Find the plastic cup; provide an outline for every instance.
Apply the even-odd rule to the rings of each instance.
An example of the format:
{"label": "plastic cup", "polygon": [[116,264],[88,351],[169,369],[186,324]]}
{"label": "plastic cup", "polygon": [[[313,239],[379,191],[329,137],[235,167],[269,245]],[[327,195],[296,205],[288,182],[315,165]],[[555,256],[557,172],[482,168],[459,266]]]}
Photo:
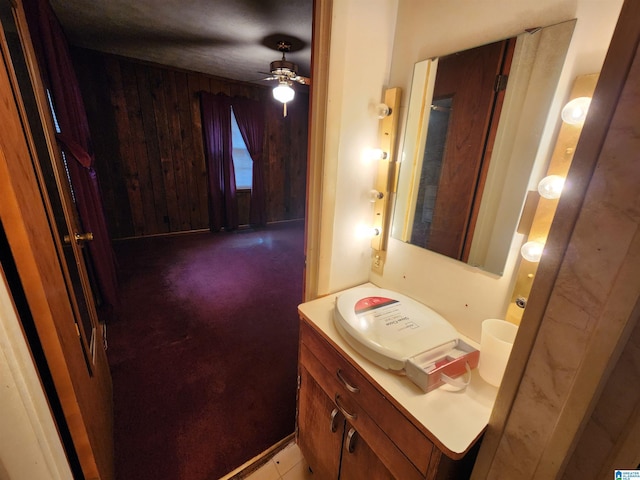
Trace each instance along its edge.
{"label": "plastic cup", "polygon": [[482,324],[479,362],[478,367],[480,376],[487,382],[496,387],[500,386],[518,328],[516,325],[501,319],[485,319]]}

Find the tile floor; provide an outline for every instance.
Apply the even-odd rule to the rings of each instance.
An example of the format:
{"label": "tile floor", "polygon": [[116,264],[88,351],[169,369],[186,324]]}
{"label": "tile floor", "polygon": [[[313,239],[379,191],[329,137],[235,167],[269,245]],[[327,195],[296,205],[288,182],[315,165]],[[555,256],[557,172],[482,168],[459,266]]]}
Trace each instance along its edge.
{"label": "tile floor", "polygon": [[309,471],[307,464],[295,442],[292,442],[279,452],[267,463],[258,470],[248,476],[245,480],[311,480],[312,476]]}

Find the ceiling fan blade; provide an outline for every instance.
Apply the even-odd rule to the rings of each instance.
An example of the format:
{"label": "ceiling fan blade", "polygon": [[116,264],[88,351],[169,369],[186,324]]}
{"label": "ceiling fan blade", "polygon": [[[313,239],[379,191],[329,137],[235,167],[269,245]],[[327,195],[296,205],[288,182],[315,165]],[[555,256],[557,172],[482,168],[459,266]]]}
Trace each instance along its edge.
{"label": "ceiling fan blade", "polygon": [[292,80],[302,84],[305,85],[310,85],[311,83],[311,79],[308,77],[298,76],[296,76],[292,78]]}

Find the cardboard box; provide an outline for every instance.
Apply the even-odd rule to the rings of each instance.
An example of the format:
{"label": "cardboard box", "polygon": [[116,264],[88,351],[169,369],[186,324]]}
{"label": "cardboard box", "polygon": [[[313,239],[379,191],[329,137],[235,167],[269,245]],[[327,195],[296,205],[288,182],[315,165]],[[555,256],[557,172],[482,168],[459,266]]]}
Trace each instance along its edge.
{"label": "cardboard box", "polygon": [[431,391],[446,383],[442,376],[443,374],[452,379],[465,375],[467,371],[477,367],[479,358],[479,351],[458,338],[454,347],[443,352],[442,349],[424,352],[408,359],[405,365],[405,371],[407,376],[426,393]]}

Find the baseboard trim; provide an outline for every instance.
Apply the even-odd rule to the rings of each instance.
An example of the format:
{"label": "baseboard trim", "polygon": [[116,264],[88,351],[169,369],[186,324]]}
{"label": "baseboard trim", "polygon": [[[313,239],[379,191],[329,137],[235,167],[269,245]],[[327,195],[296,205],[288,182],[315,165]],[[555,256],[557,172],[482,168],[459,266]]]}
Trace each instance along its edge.
{"label": "baseboard trim", "polygon": [[257,470],[273,458],[276,454],[282,450],[295,440],[295,434],[292,433],[274,445],[237,468],[233,471],[218,480],[240,480],[245,478],[249,475]]}

